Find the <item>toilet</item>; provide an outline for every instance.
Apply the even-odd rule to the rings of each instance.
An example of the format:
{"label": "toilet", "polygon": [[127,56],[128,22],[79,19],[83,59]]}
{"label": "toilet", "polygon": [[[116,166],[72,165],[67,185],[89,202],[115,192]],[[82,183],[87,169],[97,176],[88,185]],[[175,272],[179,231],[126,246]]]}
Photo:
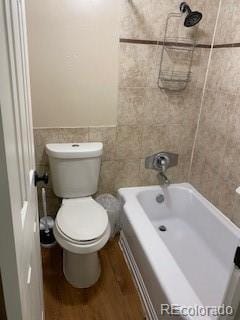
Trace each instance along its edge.
{"label": "toilet", "polygon": [[63,272],[68,282],[73,286],[79,288],[88,288],[97,282],[101,272],[101,268],[98,255],[98,251],[103,248],[109,239],[110,235],[110,226],[107,213],[103,207],[94,200],[91,196],[97,192],[98,183],[103,146],[102,143],[58,143],[56,144],[46,144],[46,151],[49,158],[51,178],[54,192],[58,197],[62,198],[62,203],[55,220],[54,233],[56,240],[63,249]]}

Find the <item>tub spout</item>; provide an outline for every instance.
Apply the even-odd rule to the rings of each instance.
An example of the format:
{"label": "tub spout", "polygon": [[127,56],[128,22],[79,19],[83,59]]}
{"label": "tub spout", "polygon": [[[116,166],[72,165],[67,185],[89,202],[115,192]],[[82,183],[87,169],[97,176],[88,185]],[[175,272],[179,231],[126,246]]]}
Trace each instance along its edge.
{"label": "tub spout", "polygon": [[161,186],[162,185],[169,185],[170,183],[169,179],[167,177],[163,172],[159,172],[158,175],[159,181]]}

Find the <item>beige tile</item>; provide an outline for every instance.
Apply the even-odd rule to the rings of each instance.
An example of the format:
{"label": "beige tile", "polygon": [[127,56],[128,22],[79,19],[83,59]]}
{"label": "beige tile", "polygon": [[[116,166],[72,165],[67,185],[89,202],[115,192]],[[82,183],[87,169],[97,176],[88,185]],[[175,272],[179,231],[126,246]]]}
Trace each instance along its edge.
{"label": "beige tile", "polygon": [[115,177],[119,170],[119,162],[117,161],[103,161],[101,166],[98,191],[99,194],[104,193],[114,193],[115,191]]}
{"label": "beige tile", "polygon": [[[235,184],[228,180],[226,181],[224,176],[222,176],[222,172],[221,174],[218,178],[216,188],[216,205],[229,219],[233,219],[235,214],[234,212],[235,208],[234,206],[236,198],[236,191],[235,193],[236,188],[236,184]],[[236,219],[236,214],[235,217]]]}
{"label": "beige tile", "polygon": [[181,152],[179,153],[178,164],[175,170],[177,170],[177,174],[175,174],[174,179],[173,181],[176,183],[188,182],[188,177],[190,166],[191,154],[191,150],[190,150],[186,152]]}
{"label": "beige tile", "polygon": [[225,160],[224,154],[227,142],[228,130],[229,123],[231,114],[234,107],[235,101],[235,97],[233,96],[219,91],[215,92],[211,90],[206,90],[205,95],[203,102],[203,108],[200,122],[197,140],[197,146],[205,155],[206,160],[211,164],[212,168],[217,171],[220,166],[221,169]]}
{"label": "beige tile", "polygon": [[166,111],[168,116],[167,123],[170,124],[182,124],[187,127],[188,126],[196,125],[197,118],[200,108],[202,91],[195,87],[192,87],[190,83],[189,86],[184,91],[168,93],[168,99],[167,108],[165,108],[165,113]]}
{"label": "beige tile", "polygon": [[231,95],[221,90],[221,91],[206,90],[204,96],[203,105],[203,109],[201,117],[201,121],[207,126],[212,128],[216,128],[220,132],[225,135],[227,134],[227,129],[231,116],[235,109],[236,97],[235,95]]}
{"label": "beige tile", "polygon": [[[225,87],[225,83],[227,68],[227,64],[229,59],[229,55],[230,51],[227,49],[219,49],[217,50],[213,50],[212,52],[211,61],[208,72],[207,83],[207,88],[209,89],[218,91]],[[221,68],[218,67],[221,65]]]}
{"label": "beige tile", "polygon": [[[161,125],[182,124],[188,121],[193,121],[193,119],[196,115],[197,104],[192,105],[189,99],[186,98],[186,92],[174,93],[166,92],[157,88],[126,88],[121,90],[120,88],[118,114],[118,125],[152,125],[157,124]],[[195,93],[189,92],[187,93],[192,95]]]}
{"label": "beige tile", "polygon": [[204,196],[211,202],[216,205],[216,188],[218,176],[218,172],[213,168],[206,158],[204,153],[202,153],[202,150],[196,150],[193,160],[190,181],[196,189],[197,188],[200,193]]}
{"label": "beige tile", "polygon": [[123,161],[119,161],[118,166],[118,172],[116,172],[115,179],[115,185],[114,187],[116,192],[119,188],[125,187],[129,187],[138,186],[140,185],[140,178],[139,174],[140,168],[140,160],[125,160]]}
{"label": "beige tile", "polygon": [[[179,1],[175,0],[170,1],[160,0],[153,0],[147,2],[143,0],[134,1],[122,0],[122,10],[121,29],[120,36],[124,38],[150,39],[154,40],[158,39],[162,40],[164,36],[164,32],[167,15],[173,12],[179,12]],[[203,12],[203,18],[199,26],[199,33],[198,38],[201,43],[210,43],[212,37],[218,6],[219,0],[206,1],[204,0],[190,0],[189,3],[193,10],[198,10]],[[180,19],[175,23],[176,18],[170,25],[174,24],[174,28],[170,28],[170,35],[172,37],[179,35],[186,37],[192,32],[183,26],[183,19]]]}
{"label": "beige tile", "polygon": [[237,67],[240,59],[240,48],[222,48],[213,50],[210,67],[209,68],[208,78],[207,85],[208,88],[217,91],[222,91],[220,90],[226,91],[230,94],[234,95],[236,92],[240,84],[240,75],[239,71]]}
{"label": "beige tile", "polygon": [[240,23],[239,19],[240,11],[240,4],[238,0],[222,0],[220,13],[218,23],[215,39],[215,43],[219,44],[240,42]]}
{"label": "beige tile", "polygon": [[234,104],[233,109],[232,107],[229,111],[230,114],[228,126],[228,131],[227,133],[230,139],[231,139],[237,143],[239,142],[240,138],[240,96],[239,94],[235,96],[235,101],[231,104]]}
{"label": "beige tile", "polygon": [[137,125],[145,121],[145,116],[144,118],[145,113],[147,97],[146,96],[146,90],[148,89],[142,88],[125,88],[123,89],[119,89],[118,115],[117,121],[119,126],[120,125]]}
{"label": "beige tile", "polygon": [[240,196],[237,194],[236,193],[235,198],[233,212],[232,220],[240,229],[240,208],[239,210],[240,206]]}
{"label": "beige tile", "polygon": [[40,164],[44,165],[48,163],[48,159],[46,154],[45,151],[45,145],[48,143],[54,143],[59,141],[60,137],[59,132],[60,134],[60,129],[34,129],[35,152],[36,162],[37,165]]}
{"label": "beige tile", "polygon": [[179,140],[179,152],[184,155],[189,153],[192,152],[193,145],[195,137],[196,132],[196,128],[195,124],[191,125],[191,124],[187,125],[184,125],[179,128],[178,131],[180,135]]}
{"label": "beige tile", "polygon": [[90,127],[89,130],[89,141],[92,142],[102,142],[103,144],[103,153],[102,160],[114,160],[116,157],[116,141],[117,131],[116,127]]}
{"label": "beige tile", "polygon": [[[168,92],[163,90],[155,89],[148,89],[147,92],[148,102],[148,106],[147,110],[151,111],[153,120],[152,124],[159,125],[164,125],[179,124],[183,123],[183,119],[185,115],[183,111],[184,107],[184,93]],[[150,125],[151,123],[145,123]]]}
{"label": "beige tile", "polygon": [[176,152],[178,153],[179,149],[179,143],[181,138],[182,126],[178,125],[172,125],[170,126],[166,125],[164,126],[144,126],[142,129],[142,138],[141,157],[144,158],[147,156],[161,151]]}
{"label": "beige tile", "polygon": [[140,160],[119,160],[117,161],[105,161],[102,163],[100,176],[99,189],[98,193],[111,193],[115,194],[119,188],[123,187],[127,187],[136,186],[140,185],[140,179],[139,175],[140,165]]}
{"label": "beige tile", "polygon": [[34,129],[35,151],[36,159],[36,163],[39,164],[44,165],[48,163],[48,159],[46,154],[45,151],[45,145],[48,143],[54,143],[87,142],[88,140],[88,128],[73,128],[75,129],[69,128],[64,129],[62,128],[53,128],[49,129]]}
{"label": "beige tile", "polygon": [[142,186],[153,185],[159,185],[159,180],[157,176],[158,174],[158,172],[154,170],[148,169],[145,168],[145,159],[141,159],[140,166],[140,173],[139,171],[140,181]]}
{"label": "beige tile", "polygon": [[207,161],[204,162],[203,168],[200,174],[200,191],[204,197],[205,196],[211,203],[216,204],[216,193],[217,183],[218,173],[215,169],[211,167],[211,164]]}
{"label": "beige tile", "polygon": [[157,46],[153,45],[129,44],[121,43],[120,48],[120,55],[119,84],[120,88],[135,87],[157,87],[158,65],[157,67],[159,54]]}
{"label": "beige tile", "polygon": [[221,165],[223,161],[223,156],[227,140],[227,138],[225,134],[213,127],[210,127],[205,124],[206,123],[202,124],[199,129],[198,134],[197,143],[197,147],[203,151],[207,160],[215,170],[218,170],[219,166],[222,166]]}
{"label": "beige tile", "polygon": [[240,150],[239,141],[237,142],[233,139],[229,139],[227,142],[222,159],[221,160],[221,171],[225,176],[228,180],[236,182],[238,181],[240,185],[240,171],[239,160]]}
{"label": "beige tile", "polygon": [[58,142],[70,143],[74,142],[79,143],[84,142],[88,142],[88,128],[61,128],[60,131],[60,141]]}
{"label": "beige tile", "polygon": [[204,43],[208,44],[211,43],[212,38],[214,30],[218,9],[219,4],[219,0],[205,1],[207,0],[191,0],[187,2],[189,3],[189,4],[192,8],[192,10],[196,10],[202,12],[203,16],[203,17],[201,21],[198,26],[199,26],[198,35],[198,40],[200,43]]}
{"label": "beige tile", "polygon": [[202,174],[203,171],[205,166],[205,155],[200,148],[196,148],[194,153],[191,170],[190,175],[190,183],[196,188],[200,191],[201,188]]}
{"label": "beige tile", "polygon": [[194,51],[192,64],[191,71],[191,80],[188,86],[189,90],[190,89],[196,88],[202,91],[204,84],[208,63],[210,53],[210,49],[204,48],[196,48]]}
{"label": "beige tile", "polygon": [[119,126],[117,129],[117,146],[116,155],[117,159],[123,159],[127,160],[134,159],[140,159],[141,147],[141,131],[140,127],[134,126]]}
{"label": "beige tile", "polygon": [[178,9],[179,3],[175,0],[170,2],[153,0],[148,2],[142,0],[134,1],[122,0],[122,7],[120,36],[123,38],[152,39],[152,40],[161,39],[163,38],[164,28],[167,15],[170,12],[174,12]]}

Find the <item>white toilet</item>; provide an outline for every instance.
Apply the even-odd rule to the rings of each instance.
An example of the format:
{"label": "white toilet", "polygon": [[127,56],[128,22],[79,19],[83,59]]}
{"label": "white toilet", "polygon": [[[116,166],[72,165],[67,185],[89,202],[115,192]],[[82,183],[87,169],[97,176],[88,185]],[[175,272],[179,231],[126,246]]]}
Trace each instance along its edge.
{"label": "white toilet", "polygon": [[61,207],[58,212],[55,221],[54,234],[57,241],[63,248],[63,269],[65,276],[69,283],[78,288],[86,288],[92,286],[99,278],[101,270],[98,252],[107,242],[110,236],[110,226],[107,213],[104,208],[97,203],[91,196],[97,191],[101,160],[102,150],[103,148],[102,143],[81,143],[77,144],[65,143],[47,144],[46,149],[49,158],[51,175],[54,193],[59,197],[63,198]]}

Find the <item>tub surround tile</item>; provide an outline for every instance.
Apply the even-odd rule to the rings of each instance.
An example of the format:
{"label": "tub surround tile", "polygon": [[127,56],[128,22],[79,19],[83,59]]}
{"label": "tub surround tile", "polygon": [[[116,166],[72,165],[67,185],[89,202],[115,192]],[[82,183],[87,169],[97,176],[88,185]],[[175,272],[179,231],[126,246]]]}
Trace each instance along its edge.
{"label": "tub surround tile", "polygon": [[202,124],[202,125],[199,130],[198,135],[196,147],[196,149],[201,149],[205,154],[212,166],[217,170],[220,164],[223,160],[222,156],[224,153],[225,148],[227,140],[227,136],[222,133],[218,131],[214,128],[209,128],[205,125]]}
{"label": "tub surround tile", "polygon": [[237,202],[239,197],[238,196],[235,190],[238,186],[238,184],[233,181],[229,180],[225,175],[221,171],[217,177],[216,192],[215,191],[216,196],[215,196],[217,201],[216,205],[229,219],[233,220],[236,215],[239,215],[239,208],[236,207]]}
{"label": "tub surround tile", "polygon": [[152,87],[156,88],[157,86],[158,69],[157,65],[159,64],[159,47],[152,45],[136,45],[121,43],[120,46],[120,58],[119,81],[119,88],[126,88],[133,87],[131,88],[146,87]]}
{"label": "tub surround tile", "polygon": [[203,43],[211,43],[213,34],[214,32],[215,22],[217,17],[218,9],[220,1],[218,0],[207,1],[205,0],[193,0],[188,3],[192,6],[192,8],[203,13],[203,17],[202,20],[199,25],[198,36],[200,42]]}
{"label": "tub surround tile", "polygon": [[201,100],[200,90],[196,88],[186,91],[185,94],[177,92],[168,92],[161,90],[158,88],[123,88],[119,90],[118,117],[118,125],[125,125],[131,126],[142,125],[142,126],[174,124],[188,124],[194,122],[198,113]]}
{"label": "tub surround tile", "polygon": [[142,127],[142,136],[141,157],[143,158],[157,152],[161,151],[165,151],[174,152],[178,153],[179,149],[179,144],[181,135],[182,127],[181,125],[174,125],[170,126],[164,125],[165,126],[160,126]]}
{"label": "tub surround tile", "polygon": [[240,151],[239,140],[237,143],[234,139],[229,139],[227,142],[224,154],[222,161],[222,165],[221,168],[222,172],[225,172],[226,177],[231,181],[238,182],[240,186],[240,172],[238,158],[239,160]]}
{"label": "tub surround tile", "polygon": [[103,161],[108,160],[112,160],[116,159],[116,147],[117,131],[116,127],[90,127],[89,130],[89,142],[102,142],[103,144],[103,154],[102,159]]}
{"label": "tub surround tile", "polygon": [[[179,1],[155,0],[147,2],[142,0],[134,1],[122,0],[121,27],[120,34],[121,38],[143,39],[152,40],[162,40],[164,36],[164,32],[166,20],[169,13],[175,13],[179,12]],[[211,43],[212,34],[213,34],[219,1],[220,0],[205,1],[207,0],[189,0],[188,2],[192,9],[204,12],[203,13],[203,17],[201,22],[199,25],[199,40],[203,43]],[[193,31],[183,27],[183,19],[182,19],[174,25],[170,33],[171,37],[176,37],[177,34],[187,37]]]}
{"label": "tub surround tile", "polygon": [[240,196],[237,194],[235,197],[234,205],[233,214],[232,220],[240,229],[240,216],[239,212],[240,204]]}
{"label": "tub surround tile", "polygon": [[240,4],[238,0],[222,0],[221,7],[215,40],[215,44],[232,43],[240,42],[240,23],[239,19],[240,11]]}
{"label": "tub surround tile", "polygon": [[[240,84],[240,74],[239,70],[240,52],[239,45],[230,47],[225,45],[240,41],[238,16],[238,12],[240,8],[238,1],[232,0],[229,1],[221,0],[221,7],[212,54],[207,75],[206,88],[204,92],[202,110],[192,164],[190,178],[190,182],[224,213],[228,217],[235,223],[240,226],[239,198],[235,192],[236,187],[240,185],[240,169],[238,161],[240,152],[239,142],[240,140],[240,110],[239,105],[240,97],[238,91]],[[221,47],[217,44],[224,44]]]}
{"label": "tub surround tile", "polygon": [[139,174],[140,184],[141,186],[150,185],[159,185],[159,180],[157,176],[158,174],[158,172],[154,170],[148,169],[145,168],[145,159],[141,159],[140,161]]}
{"label": "tub surround tile", "polygon": [[136,186],[140,185],[140,178],[139,174],[140,168],[140,160],[120,160],[118,161],[103,161],[101,167],[99,186],[98,194],[105,193],[111,193],[116,194],[118,189],[122,187],[127,187]]}
{"label": "tub surround tile", "polygon": [[121,19],[120,34],[121,38],[146,39],[157,40],[155,39],[163,38],[164,27],[166,18],[169,10],[169,12],[175,11],[178,6],[178,2],[174,0],[170,5],[165,1],[160,1],[154,0],[147,3],[142,0],[138,1],[134,1],[122,0],[122,8]]}
{"label": "tub surround tile", "polygon": [[118,172],[116,172],[115,177],[114,190],[116,191],[120,188],[124,187],[128,187],[139,186],[140,184],[140,178],[139,174],[140,170],[140,160],[123,160],[118,162]]}
{"label": "tub surround tile", "polygon": [[[214,91],[222,91],[227,92],[232,95],[237,94],[237,91],[240,85],[240,74],[237,66],[238,66],[240,58],[240,47],[235,48],[230,48],[214,49],[212,55],[208,76],[207,87],[208,89],[212,89]],[[221,66],[221,68],[218,67]]]}
{"label": "tub surround tile", "polygon": [[[216,92],[211,90],[206,90],[204,95],[203,106],[203,111],[202,115],[201,120],[204,125],[215,129],[225,135],[227,134],[227,129],[229,124],[230,118],[235,109],[235,96],[221,91]],[[221,103],[218,102],[221,101]]]}
{"label": "tub surround tile", "polygon": [[120,168],[119,162],[117,161],[103,161],[101,165],[100,175],[99,179],[99,183],[98,194],[105,193],[115,193],[115,177],[118,172],[119,172]]}
{"label": "tub surround tile", "polygon": [[121,160],[122,159],[138,159],[140,158],[141,150],[141,139],[142,135],[141,128],[137,126],[120,126],[117,128],[116,155],[117,159]]}
{"label": "tub surround tile", "polygon": [[[120,88],[119,91],[118,110],[118,114],[117,121],[119,126],[134,126],[142,124],[148,121],[151,123],[153,122],[151,110],[148,110],[147,92],[148,88]],[[150,120],[147,119],[150,117]]]}

